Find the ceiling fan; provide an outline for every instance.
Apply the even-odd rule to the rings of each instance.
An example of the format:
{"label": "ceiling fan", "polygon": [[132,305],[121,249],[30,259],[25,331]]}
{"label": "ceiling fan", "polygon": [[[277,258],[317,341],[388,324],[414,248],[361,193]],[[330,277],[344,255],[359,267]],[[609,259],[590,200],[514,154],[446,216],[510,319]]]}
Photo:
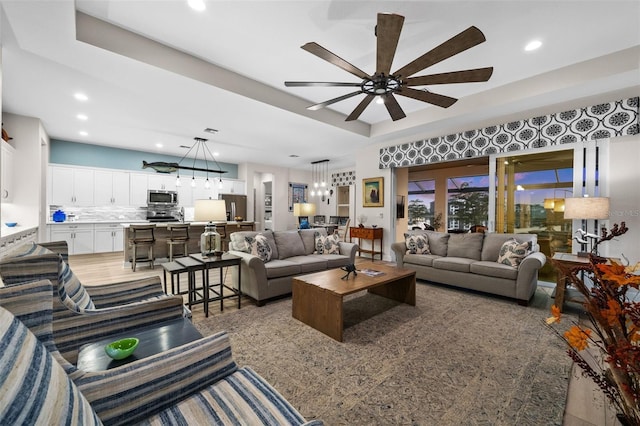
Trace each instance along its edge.
{"label": "ceiling fan", "polygon": [[309,110],[317,110],[338,102],[362,94],[366,96],[345,120],[348,121],[356,120],[377,95],[382,99],[393,121],[407,117],[394,95],[404,96],[446,108],[454,104],[458,99],[425,90],[419,90],[411,87],[445,84],[488,81],[492,74],[493,67],[482,68],[411,77],[413,75],[433,65],[486,41],[483,33],[476,27],[472,26],[392,73],[390,72],[405,17],[400,15],[380,13],[377,17],[376,35],[377,39],[377,49],[376,72],[371,76],[313,41],[300,47],[317,56],[362,79],[360,83],[340,82],[305,82],[285,81],[285,87],[360,87],[357,91],[310,106]]}

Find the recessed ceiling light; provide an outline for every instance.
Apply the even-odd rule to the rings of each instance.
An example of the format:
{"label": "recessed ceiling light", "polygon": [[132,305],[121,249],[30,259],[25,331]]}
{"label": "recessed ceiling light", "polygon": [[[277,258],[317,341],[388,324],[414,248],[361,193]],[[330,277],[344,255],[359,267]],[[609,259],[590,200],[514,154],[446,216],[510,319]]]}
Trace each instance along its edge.
{"label": "recessed ceiling light", "polygon": [[193,9],[197,11],[204,11],[206,8],[206,6],[203,0],[188,0],[188,5]]}
{"label": "recessed ceiling light", "polygon": [[88,96],[83,93],[75,93],[74,96],[76,100],[82,101],[86,101],[88,100]]}
{"label": "recessed ceiling light", "polygon": [[162,148],[163,146],[163,144],[161,143],[156,143],[155,147],[156,146],[158,148]]}
{"label": "recessed ceiling light", "polygon": [[212,155],[217,157],[218,156],[220,155],[219,152],[213,152]]}
{"label": "recessed ceiling light", "polygon": [[534,40],[530,42],[525,46],[525,51],[532,51],[537,49],[541,47],[542,43],[542,42],[538,40]]}
{"label": "recessed ceiling light", "polygon": [[77,119],[85,121],[88,120],[88,116],[84,114],[79,114],[75,117],[77,117]]}
{"label": "recessed ceiling light", "polygon": [[384,98],[383,100],[382,96],[378,96],[376,99],[376,103],[379,104],[384,104]]}
{"label": "recessed ceiling light", "polygon": [[84,131],[79,131],[79,133],[80,135],[85,137],[88,136],[88,132]]}

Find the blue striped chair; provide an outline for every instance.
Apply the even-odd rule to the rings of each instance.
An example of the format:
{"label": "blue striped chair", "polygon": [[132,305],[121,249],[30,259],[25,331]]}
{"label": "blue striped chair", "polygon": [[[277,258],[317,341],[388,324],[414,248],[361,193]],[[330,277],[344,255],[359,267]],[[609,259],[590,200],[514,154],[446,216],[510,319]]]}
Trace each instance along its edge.
{"label": "blue striped chair", "polygon": [[154,277],[98,286],[84,287],[68,266],[68,249],[66,241],[51,243],[25,244],[0,260],[0,277],[6,286],[38,280],[49,280],[55,287],[52,293],[53,307],[53,334],[58,349],[69,362],[76,363],[79,347],[86,343],[88,337],[95,338],[124,332],[133,327],[139,327],[185,316],[190,317],[191,313],[185,306],[181,296],[165,295],[159,277]]}
{"label": "blue striped chair", "polygon": [[156,425],[179,424],[290,425],[323,425],[319,420],[307,422],[276,390],[250,368],[239,368],[233,359],[228,334],[221,332],[154,356],[138,360],[104,372],[87,372],[79,370],[65,360],[58,351],[52,337],[52,284],[46,280],[0,288],[0,424],[22,425],[43,424],[130,424]]}

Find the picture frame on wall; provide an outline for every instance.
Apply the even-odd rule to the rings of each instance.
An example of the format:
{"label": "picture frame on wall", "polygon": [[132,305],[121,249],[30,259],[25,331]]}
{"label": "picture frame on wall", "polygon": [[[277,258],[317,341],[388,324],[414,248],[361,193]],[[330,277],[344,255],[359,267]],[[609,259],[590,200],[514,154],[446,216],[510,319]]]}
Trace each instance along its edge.
{"label": "picture frame on wall", "polygon": [[363,179],[363,207],[384,207],[384,177],[377,177],[375,178],[371,178]]}
{"label": "picture frame on wall", "polygon": [[308,185],[300,183],[295,183],[289,182],[288,193],[288,206],[289,212],[293,212],[293,205],[296,203],[302,203],[306,202],[307,198],[307,193]]}

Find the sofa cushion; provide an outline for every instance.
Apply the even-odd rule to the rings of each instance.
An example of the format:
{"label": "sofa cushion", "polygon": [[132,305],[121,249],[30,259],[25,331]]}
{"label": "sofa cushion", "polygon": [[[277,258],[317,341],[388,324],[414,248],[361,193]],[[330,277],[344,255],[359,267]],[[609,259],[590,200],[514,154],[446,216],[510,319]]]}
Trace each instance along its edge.
{"label": "sofa cushion", "polygon": [[297,230],[293,231],[278,231],[274,232],[275,243],[278,248],[278,259],[284,259],[295,256],[303,256],[306,254],[304,245],[301,237]]}
{"label": "sofa cushion", "polygon": [[3,259],[7,259],[20,257],[33,256],[44,254],[48,254],[52,253],[50,250],[33,242],[25,243],[19,245],[5,253],[2,257]]}
{"label": "sofa cushion", "polygon": [[301,273],[308,273],[326,270],[327,268],[327,262],[322,256],[310,255],[306,255],[304,256],[296,256],[288,258],[285,260],[295,263],[299,265]]}
{"label": "sofa cushion", "polygon": [[407,249],[406,254],[430,254],[428,242],[428,238],[426,235],[414,234],[405,233],[405,244]]}
{"label": "sofa cushion", "polygon": [[448,242],[451,234],[434,231],[422,231],[427,235],[429,243],[429,249],[432,254],[440,256],[447,256],[447,252]]}
{"label": "sofa cushion", "polygon": [[316,232],[315,243],[317,254],[340,254],[340,248],[339,244],[340,240],[338,234],[333,234],[328,236],[324,236]]}
{"label": "sofa cushion", "polygon": [[459,257],[480,260],[483,242],[484,234],[480,233],[462,233],[458,234],[451,234],[451,235],[448,241],[447,257]]}
{"label": "sofa cushion", "polygon": [[473,259],[457,257],[441,257],[433,260],[432,264],[434,268],[446,270],[466,273],[470,272],[470,265],[475,262]]}
{"label": "sofa cushion", "polygon": [[331,269],[341,267],[352,263],[349,257],[344,255],[338,254],[314,254],[307,257],[316,257],[320,258],[327,263],[327,269]]}
{"label": "sofa cushion", "polygon": [[537,244],[537,236],[534,234],[510,234],[489,233],[485,235],[482,251],[481,261],[495,261],[499,257],[499,253],[502,246],[506,241],[514,239],[520,243],[528,241],[532,242],[532,247]]}
{"label": "sofa cushion", "polygon": [[299,233],[302,239],[305,250],[305,254],[309,255],[314,253],[316,249],[315,244],[315,239],[316,233],[320,233],[322,235],[326,235],[326,230],[323,228],[316,228],[312,229],[302,229],[298,230]]}
{"label": "sofa cushion", "polygon": [[475,274],[498,278],[501,278],[513,280],[517,279],[518,272],[517,268],[509,266],[495,262],[489,261],[479,261],[471,264],[470,268],[470,272]]}
{"label": "sofa cushion", "polygon": [[409,264],[410,265],[412,264],[424,266],[433,266],[433,260],[443,257],[431,254],[420,255],[418,254],[407,254],[403,257],[403,261],[405,265]]}
{"label": "sofa cushion", "polygon": [[265,264],[266,275],[268,279],[289,276],[293,275],[297,275],[301,273],[301,268],[299,264],[287,260],[273,259],[271,261]]}
{"label": "sofa cushion", "polygon": [[249,253],[260,258],[265,263],[269,262],[272,258],[272,251],[267,239],[264,235],[258,234],[253,237],[245,237],[246,244],[249,246]]}
{"label": "sofa cushion", "polygon": [[0,365],[0,377],[4,378],[0,395],[0,407],[3,407],[0,423],[5,424],[71,424],[98,425],[102,423],[86,399],[41,342],[17,319],[8,311],[0,306],[0,346],[3,350],[3,361]]}
{"label": "sofa cushion", "polygon": [[95,306],[90,296],[76,275],[71,270],[68,264],[60,258],[59,275],[58,280],[61,285],[59,287],[60,296],[64,304],[70,309],[76,312],[82,312],[88,309],[95,309]]}
{"label": "sofa cushion", "polygon": [[498,263],[514,267],[517,267],[521,263],[522,259],[530,253],[531,249],[531,241],[520,243],[514,239],[504,242],[500,249],[497,261]]}

